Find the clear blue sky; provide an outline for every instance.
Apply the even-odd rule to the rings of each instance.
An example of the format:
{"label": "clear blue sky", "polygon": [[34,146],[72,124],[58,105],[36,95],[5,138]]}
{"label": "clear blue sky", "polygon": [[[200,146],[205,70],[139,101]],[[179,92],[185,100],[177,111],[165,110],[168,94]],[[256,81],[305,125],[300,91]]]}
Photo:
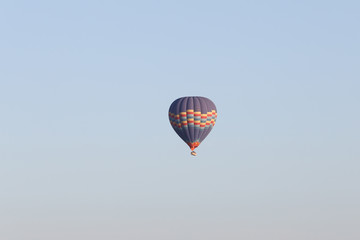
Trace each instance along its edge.
{"label": "clear blue sky", "polygon": [[[72,1],[0,1],[0,239],[9,240],[116,240],[220,240],[265,240],[356,240],[360,239],[360,113],[359,109],[360,97],[360,3],[356,1]],[[203,95],[213,100],[218,109],[218,121],[211,133],[198,149],[198,158],[191,157],[188,148],[172,130],[167,115],[171,102],[180,96]]]}

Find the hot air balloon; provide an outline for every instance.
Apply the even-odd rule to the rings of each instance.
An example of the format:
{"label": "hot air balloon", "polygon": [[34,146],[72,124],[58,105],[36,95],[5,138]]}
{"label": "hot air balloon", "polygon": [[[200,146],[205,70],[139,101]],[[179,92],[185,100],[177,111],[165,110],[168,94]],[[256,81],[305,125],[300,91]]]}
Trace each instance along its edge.
{"label": "hot air balloon", "polygon": [[190,148],[192,150],[191,155],[196,156],[196,152],[194,151],[207,136],[210,132],[215,124],[217,116],[217,112],[215,104],[209,99],[204,97],[194,96],[184,97],[176,99],[171,105],[169,109],[169,117],[170,123],[173,128],[178,135]]}

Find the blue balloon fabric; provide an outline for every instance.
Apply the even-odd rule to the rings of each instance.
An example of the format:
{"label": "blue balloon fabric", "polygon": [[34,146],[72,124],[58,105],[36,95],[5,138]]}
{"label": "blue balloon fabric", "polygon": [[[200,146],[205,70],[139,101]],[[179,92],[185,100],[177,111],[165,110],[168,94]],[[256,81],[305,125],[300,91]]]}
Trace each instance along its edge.
{"label": "blue balloon fabric", "polygon": [[175,100],[171,105],[169,109],[169,119],[171,125],[175,131],[179,136],[190,148],[192,150],[199,146],[201,142],[205,139],[212,129],[215,124],[217,116],[217,110],[215,104],[209,99],[204,97],[194,96],[184,97]]}

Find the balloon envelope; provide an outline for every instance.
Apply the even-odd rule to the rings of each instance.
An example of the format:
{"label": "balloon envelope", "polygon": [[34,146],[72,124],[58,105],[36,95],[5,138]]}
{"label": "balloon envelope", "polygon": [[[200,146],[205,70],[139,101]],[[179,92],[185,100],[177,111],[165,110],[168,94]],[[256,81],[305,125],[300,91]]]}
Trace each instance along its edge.
{"label": "balloon envelope", "polygon": [[215,105],[210,99],[203,97],[195,96],[190,97],[183,97],[175,100],[171,105],[169,109],[169,117],[170,123],[174,130],[185,143],[187,143],[191,150],[193,150],[200,145],[201,142],[205,139],[212,129],[215,124],[217,116],[217,110]]}

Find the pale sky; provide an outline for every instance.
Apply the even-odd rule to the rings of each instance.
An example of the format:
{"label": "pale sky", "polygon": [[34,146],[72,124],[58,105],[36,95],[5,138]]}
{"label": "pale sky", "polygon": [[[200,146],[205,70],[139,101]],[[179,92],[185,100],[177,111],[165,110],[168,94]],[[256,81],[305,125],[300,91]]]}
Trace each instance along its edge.
{"label": "pale sky", "polygon": [[[65,1],[0,1],[0,239],[9,240],[143,240],[290,240],[360,240],[360,113],[359,109],[360,97],[360,3],[355,1]],[[187,146],[172,129],[168,120],[168,107],[178,96],[207,96],[217,105],[218,119],[213,130],[197,150],[198,156],[192,157]]]}

